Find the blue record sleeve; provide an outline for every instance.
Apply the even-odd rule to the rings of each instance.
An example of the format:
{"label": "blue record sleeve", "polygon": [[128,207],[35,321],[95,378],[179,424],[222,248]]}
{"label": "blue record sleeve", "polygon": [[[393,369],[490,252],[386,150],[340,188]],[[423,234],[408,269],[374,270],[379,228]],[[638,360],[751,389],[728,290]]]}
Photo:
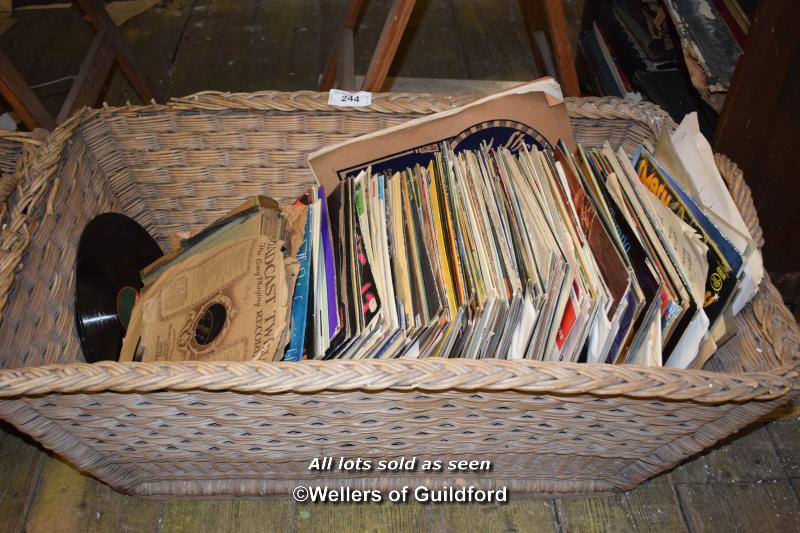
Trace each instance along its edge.
{"label": "blue record sleeve", "polygon": [[300,265],[299,273],[296,282],[292,305],[290,346],[284,355],[283,361],[301,361],[306,327],[311,260],[309,245],[311,240],[311,209],[308,209],[305,229],[304,240],[297,253],[297,259]]}

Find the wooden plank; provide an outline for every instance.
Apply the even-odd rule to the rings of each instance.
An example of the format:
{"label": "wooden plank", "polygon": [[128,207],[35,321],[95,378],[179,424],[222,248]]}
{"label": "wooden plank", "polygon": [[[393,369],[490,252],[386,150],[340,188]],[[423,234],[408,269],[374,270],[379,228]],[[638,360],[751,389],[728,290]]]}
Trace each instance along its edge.
{"label": "wooden plank", "polygon": [[113,22],[108,15],[102,3],[98,0],[77,0],[81,7],[91,21],[97,32],[107,31],[113,36],[116,46],[116,60],[122,70],[137,93],[145,103],[154,100],[158,102],[165,102],[164,98],[157,88],[148,82],[144,76],[144,70],[140,64],[138,59]]}
{"label": "wooden plank", "polygon": [[95,37],[85,57],[78,73],[57,118],[57,123],[62,123],[76,111],[85,106],[92,107],[96,105],[113,63],[116,52],[116,40],[113,34],[107,30],[101,30]]}
{"label": "wooden plank", "polygon": [[[357,25],[354,29],[355,69],[357,75],[363,76],[367,70],[380,35],[380,31],[385,23],[391,0],[369,0],[364,3]],[[334,17],[339,18],[341,12],[336,12]]]}
{"label": "wooden plank", "polygon": [[333,47],[330,51],[326,65],[321,76],[320,87],[320,91],[326,91],[331,89],[337,80],[338,59],[345,31],[350,29],[350,36],[351,40],[363,5],[363,0],[349,0],[345,13],[341,28],[339,30]]}
{"label": "wooden plank", "polygon": [[[547,42],[543,35],[546,28],[546,22],[542,4],[539,0],[519,0],[520,7],[526,27],[529,43],[538,69],[545,72],[549,75],[555,77],[556,75],[551,59],[552,53],[548,43],[546,48],[542,47]],[[539,37],[540,35],[544,38],[544,43]]]}
{"label": "wooden plank", "polygon": [[563,498],[559,500],[559,516],[564,531],[579,532],[620,531],[641,531],[680,532],[687,531],[669,476],[663,475],[646,482],[629,492],[609,496],[581,498]]}
{"label": "wooden plank", "polygon": [[550,33],[552,48],[559,76],[559,81],[566,96],[580,96],[578,81],[571,44],[563,9],[562,0],[543,0],[547,20]]}
{"label": "wooden plank", "polygon": [[[29,26],[27,33],[32,36],[41,31],[51,31],[52,39],[44,49],[40,51],[34,64],[26,75],[26,79],[30,85],[34,87],[61,79],[70,77],[74,78],[80,70],[84,57],[96,34],[90,23],[83,18],[83,14],[77,5],[73,5],[68,8],[56,10],[62,12],[63,17],[55,27],[47,27],[40,29],[35,19],[24,19]],[[40,101],[56,120],[71,86],[71,82],[66,91],[59,93],[47,95],[39,95]],[[49,17],[44,16],[45,11],[37,11],[36,14],[43,16],[43,22],[49,21]]]}
{"label": "wooden plank", "polygon": [[770,436],[765,426],[744,431],[726,440],[710,450],[677,467],[671,474],[674,483],[703,483],[717,481],[755,481],[765,479],[785,479],[786,475]]}
{"label": "wooden plank", "polygon": [[336,87],[342,90],[351,91],[355,91],[354,53],[353,29],[349,28],[343,28],[337,48]]}
{"label": "wooden plank", "polygon": [[354,30],[356,28],[363,4],[363,0],[349,0],[345,13],[342,27]]}
{"label": "wooden plank", "polygon": [[0,50],[0,93],[16,112],[29,130],[33,130],[39,126],[50,130],[54,129],[55,123],[51,116],[30,88],[7,55]]}
{"label": "wooden plank", "polygon": [[[178,48],[167,91],[170,95],[181,96],[202,90],[243,91],[248,85],[265,78],[243,71],[243,51],[259,55],[265,62],[265,72],[277,50],[270,51],[267,46],[260,46],[260,41],[253,47],[248,41],[249,27],[255,27],[257,32],[266,38],[272,38],[270,31],[275,25],[264,26],[265,20],[253,15],[254,3],[250,1],[242,1],[239,5],[230,1],[197,0],[194,4],[186,23],[186,27]],[[272,76],[277,77],[278,70],[271,69]],[[231,32],[230,28],[240,28],[244,31]]]}
{"label": "wooden plank", "polygon": [[787,476],[791,478],[800,478],[800,420],[794,419],[795,420],[776,421],[768,424],[767,428],[777,452],[784,467]]}
{"label": "wooden plank", "polygon": [[[11,28],[0,35],[0,47],[9,57],[17,69],[30,86],[35,86],[43,82],[59,78],[53,73],[59,68],[53,68],[53,72],[46,73],[50,77],[42,79],[37,73],[42,63],[48,60],[47,51],[55,48],[57,44],[64,48],[70,46],[72,42],[59,42],[58,37],[69,17],[73,16],[69,9],[46,10],[35,12],[14,10],[14,17],[17,21]],[[37,93],[37,95],[48,112],[53,117],[57,114],[66,91],[56,99]],[[78,61],[75,68],[70,74],[74,75],[77,70]],[[80,35],[75,35],[74,40],[81,40]],[[3,106],[3,111],[12,109],[7,106]],[[92,33],[90,28],[86,28]]]}
{"label": "wooden plank", "polygon": [[197,533],[225,531],[232,531],[244,533],[271,531],[289,531],[291,522],[291,500],[285,497],[271,497],[257,500],[247,499],[237,499],[202,501],[195,500],[166,502],[160,533]]}
{"label": "wooden plank", "polygon": [[[400,92],[434,94],[453,96],[476,95],[487,95],[497,93],[519,85],[520,81],[480,80],[456,79],[428,78],[398,77],[389,76],[384,84],[384,89],[388,92]],[[363,76],[356,76],[356,86],[360,86]]]}
{"label": "wooden plank", "polygon": [[[297,0],[293,2],[258,2],[254,0],[198,0],[187,22],[186,30],[180,45],[168,87],[171,95],[183,95],[202,90],[242,91],[273,90],[292,91],[317,87],[321,58],[327,55],[336,28],[331,24],[326,24],[323,15],[329,7],[321,0]],[[233,33],[230,28],[242,28]]]}
{"label": "wooden plank", "polygon": [[559,501],[559,512],[560,520],[565,530],[576,533],[585,532],[615,531],[620,532],[632,530],[631,519],[618,496],[601,498],[564,498]]}
{"label": "wooden plank", "polygon": [[[177,0],[158,4],[124,24],[120,30],[145,69],[143,73],[162,94],[168,97],[168,82],[173,69],[179,45],[182,41],[185,28],[192,11],[194,0]],[[106,93],[106,101],[111,105],[123,105],[129,101],[137,101],[138,97],[121,70],[115,69]]]}
{"label": "wooden plank", "polygon": [[296,0],[292,2],[255,2],[251,16],[254,21],[247,22],[253,32],[248,34],[246,54],[236,54],[236,61],[242,62],[240,88],[247,91],[269,89],[295,91],[317,87],[320,66],[330,49],[330,44],[335,38],[337,28],[325,16],[329,9],[336,9],[336,20],[341,10],[334,2],[326,0]]}
{"label": "wooden plank", "polygon": [[320,76],[319,90],[323,92],[332,89],[336,83],[337,72],[341,35],[344,29],[342,29],[337,37],[333,47],[330,51],[328,60],[326,64],[325,68]]}
{"label": "wooden plank", "polygon": [[800,209],[780,208],[787,205],[786,199],[800,196],[800,180],[795,179],[796,155],[800,149],[797,133],[797,96],[800,92],[800,34],[797,30],[797,21],[800,16],[800,2],[759,2],[743,54],[740,59],[716,129],[714,144],[715,150],[728,156],[740,167],[751,190],[765,238],[763,251],[765,264],[774,280],[782,274],[796,273],[800,264],[800,246],[786,246],[786,236],[793,235],[800,224]]}
{"label": "wooden plank", "polygon": [[704,455],[700,455],[693,458],[675,468],[670,474],[674,483],[704,483],[710,480],[710,471]]}
{"label": "wooden plank", "polygon": [[[413,10],[381,90],[388,91],[388,76],[464,79],[468,77],[464,62],[463,50],[465,43],[460,40],[451,2],[447,1],[420,2]],[[372,37],[378,38],[377,32],[369,33],[365,30],[357,35],[359,48],[364,47],[368,53],[373,50],[377,43]],[[357,59],[357,72],[366,73],[371,58],[368,54]],[[368,16],[373,16],[368,5],[363,26],[372,21]],[[388,7],[384,4],[380,13],[385,17]],[[371,44],[373,48],[367,48]]]}
{"label": "wooden plank", "polygon": [[470,54],[469,59],[470,63],[482,60],[479,54],[481,49],[486,50],[481,71],[469,64],[470,71],[482,79],[496,79],[529,81],[540,76],[540,70],[537,66],[533,51],[528,40],[522,10],[517,2],[487,2],[474,0],[465,4],[455,3],[454,9],[465,10],[465,17],[460,19],[478,34],[470,37],[470,32],[460,32],[464,40],[460,45],[468,48],[474,46],[469,42],[478,37],[483,41],[480,48]]}
{"label": "wooden plank", "polygon": [[427,531],[431,518],[432,509],[416,502],[393,504],[386,501],[379,504],[298,504],[295,519],[295,532],[300,533],[354,533],[368,531],[373,533],[394,532],[414,532]]}
{"label": "wooden plank", "polygon": [[505,504],[448,504],[443,506],[438,530],[458,532],[463,531],[512,531],[520,533],[541,533],[558,531],[558,526],[555,514],[555,502],[551,500],[536,499],[515,495],[509,495],[509,502]]}
{"label": "wooden plank", "polygon": [[733,531],[766,531],[773,532],[796,531],[800,520],[800,501],[787,480],[758,483],[718,483],[706,485],[682,484],[677,486],[679,497],[691,530],[697,532],[714,532],[727,533]]}
{"label": "wooden plank", "polygon": [[686,531],[686,526],[672,485],[672,481],[669,475],[661,475],[644,483],[636,489],[619,495],[623,506],[628,512],[629,519],[634,529],[640,531]]}
{"label": "wooden plank", "polygon": [[[96,34],[91,25],[84,19],[81,10],[75,5],[69,8],[58,10],[63,12],[63,17],[55,28],[46,28],[52,32],[53,39],[39,54],[35,63],[28,73],[26,78],[32,86],[37,85],[77,74],[82,64],[84,56],[91,45]],[[34,34],[39,31],[36,20],[29,20],[28,34]],[[64,95],[62,95],[59,104],[63,101]]]}
{"label": "wooden plank", "polygon": [[34,493],[42,462],[45,456],[41,450],[8,426],[2,425],[0,429],[0,492],[0,523],[9,531],[21,531],[27,510]]}
{"label": "wooden plank", "polygon": [[415,0],[393,0],[385,23],[365,76],[362,90],[373,92],[379,92],[386,78],[409,19],[415,4]]}
{"label": "wooden plank", "polygon": [[69,44],[58,41],[58,34],[63,27],[67,18],[75,15],[68,9],[60,9],[29,11],[21,11],[15,8],[13,16],[17,21],[11,28],[0,34],[0,47],[11,59],[22,76],[32,85],[49,80],[37,80],[33,75],[33,71],[39,64],[45,51],[57,43],[63,47]]}
{"label": "wooden plank", "polygon": [[77,533],[94,532],[99,533],[125,531],[156,531],[161,514],[161,503],[155,500],[146,500],[122,495],[96,480],[80,473],[71,466],[56,458],[48,457],[45,462],[42,472],[39,489],[29,511],[25,527],[26,533]]}
{"label": "wooden plank", "polygon": [[538,0],[519,0],[520,9],[524,20],[529,39],[531,40],[531,46],[535,47],[533,40],[533,34],[540,31],[545,31],[547,27],[546,23],[546,19],[542,3]]}
{"label": "wooden plank", "polygon": [[[451,16],[456,28],[459,52],[463,57],[468,78],[485,80],[490,79],[499,79],[525,81],[538,77],[539,72],[528,40],[520,6],[515,2],[487,2],[480,0],[451,0],[448,4],[451,9]],[[428,75],[438,77],[436,73]]]}
{"label": "wooden plank", "polygon": [[714,449],[706,455],[706,462],[710,481],[754,481],[780,479],[785,479],[786,475],[766,427],[762,426],[737,435]]}

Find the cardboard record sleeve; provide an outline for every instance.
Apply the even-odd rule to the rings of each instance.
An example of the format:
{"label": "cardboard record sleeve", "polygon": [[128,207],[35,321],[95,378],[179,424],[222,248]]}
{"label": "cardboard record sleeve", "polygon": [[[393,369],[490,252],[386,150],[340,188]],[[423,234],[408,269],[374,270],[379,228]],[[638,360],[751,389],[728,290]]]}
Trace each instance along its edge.
{"label": "cardboard record sleeve", "polygon": [[253,360],[271,360],[282,357],[282,349],[288,341],[291,290],[297,274],[296,261],[283,255],[283,242],[261,236],[233,241],[210,249],[176,265],[164,272],[152,286],[146,287],[137,306],[123,345],[121,360],[163,361],[216,360],[240,361]]}

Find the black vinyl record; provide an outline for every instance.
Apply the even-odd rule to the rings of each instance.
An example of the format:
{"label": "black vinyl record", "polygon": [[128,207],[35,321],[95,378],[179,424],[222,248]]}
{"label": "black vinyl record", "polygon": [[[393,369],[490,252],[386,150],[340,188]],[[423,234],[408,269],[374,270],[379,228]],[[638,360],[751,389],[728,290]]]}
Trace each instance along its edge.
{"label": "black vinyl record", "polygon": [[77,330],[82,350],[86,361],[91,363],[103,360],[118,360],[131,311],[142,287],[139,271],[163,255],[159,246],[142,226],[125,215],[114,213],[104,213],[91,220],[84,229],[79,241],[76,265],[75,317]]}

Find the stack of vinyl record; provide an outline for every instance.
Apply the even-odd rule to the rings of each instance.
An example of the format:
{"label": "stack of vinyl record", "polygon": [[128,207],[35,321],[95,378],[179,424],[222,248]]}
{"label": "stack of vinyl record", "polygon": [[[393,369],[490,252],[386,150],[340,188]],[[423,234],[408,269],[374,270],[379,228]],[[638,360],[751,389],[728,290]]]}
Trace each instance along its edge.
{"label": "stack of vinyl record", "polygon": [[[589,149],[575,144],[559,86],[545,78],[457,108],[321,150],[309,159],[319,183],[294,202],[280,204],[264,196],[252,199],[148,265],[159,252],[153,243],[105,264],[98,258],[107,239],[96,240],[102,221],[87,227],[78,264],[78,326],[88,358],[117,350],[124,327],[121,361],[362,359],[446,357],[526,359],[699,368],[735,331],[731,319],[753,297],[763,276],[762,258],[715,166],[710,147],[692,114],[673,132],[662,135],[652,152],[640,146],[631,155],[608,144]],[[85,306],[86,294],[103,293],[101,307]],[[106,264],[124,274],[105,282]],[[123,311],[120,303],[137,302]]]}

